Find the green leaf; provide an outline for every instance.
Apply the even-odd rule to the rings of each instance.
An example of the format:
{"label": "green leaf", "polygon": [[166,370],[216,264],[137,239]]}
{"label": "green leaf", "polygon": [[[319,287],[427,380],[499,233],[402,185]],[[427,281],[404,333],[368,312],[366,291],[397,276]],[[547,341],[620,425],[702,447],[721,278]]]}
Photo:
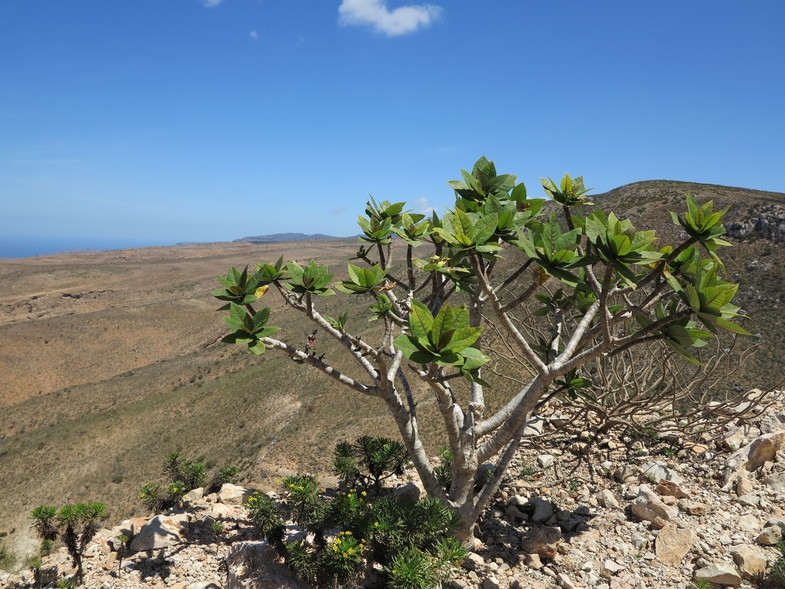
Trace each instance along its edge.
{"label": "green leaf", "polygon": [[453,235],[455,239],[460,245],[467,246],[472,244],[474,240],[474,227],[467,213],[459,209],[458,209],[453,212],[452,219]]}
{"label": "green leaf", "polygon": [[493,236],[496,231],[499,218],[497,214],[485,214],[479,218],[473,229],[474,236],[473,241],[476,244],[483,244],[489,240]]}
{"label": "green leaf", "polygon": [[468,347],[460,351],[460,355],[464,358],[463,367],[462,367],[464,371],[474,371],[490,361],[489,357],[476,348],[472,347]]}
{"label": "green leaf", "polygon": [[434,318],[426,306],[417,300],[412,300],[412,308],[409,317],[409,326],[413,337],[421,339],[429,340],[429,333],[432,331]]}
{"label": "green leaf", "polygon": [[404,356],[414,362],[421,364],[426,364],[436,360],[436,355],[422,349],[417,343],[417,341],[404,334],[397,337],[394,341],[397,348],[400,349]]}
{"label": "green leaf", "polygon": [[453,331],[449,339],[441,349],[445,351],[461,351],[474,345],[481,335],[482,329],[481,327],[464,327]]}

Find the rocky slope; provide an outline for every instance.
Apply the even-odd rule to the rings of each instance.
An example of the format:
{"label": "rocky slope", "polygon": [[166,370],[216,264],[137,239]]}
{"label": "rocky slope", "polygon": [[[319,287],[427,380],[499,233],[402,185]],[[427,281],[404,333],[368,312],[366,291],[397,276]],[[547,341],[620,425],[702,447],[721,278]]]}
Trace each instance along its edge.
{"label": "rocky slope", "polygon": [[[785,534],[785,399],[779,390],[762,399],[754,392],[755,405],[740,405],[722,430],[696,440],[670,436],[637,439],[602,437],[592,442],[592,432],[561,429],[547,451],[530,444],[523,448],[491,507],[477,527],[475,545],[460,570],[456,569],[448,587],[490,589],[523,587],[534,589],[590,587],[600,589],[723,587],[785,587],[785,563],[777,546]],[[177,589],[300,587],[263,542],[256,540],[242,504],[250,491],[227,484],[220,493],[204,496],[198,491],[188,494],[182,508],[153,517],[127,520],[112,528],[101,530],[87,550],[85,587],[100,589],[150,587]],[[54,588],[54,579],[73,573],[68,555],[63,549],[45,558],[43,568]],[[0,574],[0,586],[12,588],[34,587],[31,570]],[[561,419],[554,414],[532,422],[544,434],[550,434]],[[130,554],[118,558],[119,534],[131,537]],[[363,586],[385,586],[382,578],[358,579]]]}

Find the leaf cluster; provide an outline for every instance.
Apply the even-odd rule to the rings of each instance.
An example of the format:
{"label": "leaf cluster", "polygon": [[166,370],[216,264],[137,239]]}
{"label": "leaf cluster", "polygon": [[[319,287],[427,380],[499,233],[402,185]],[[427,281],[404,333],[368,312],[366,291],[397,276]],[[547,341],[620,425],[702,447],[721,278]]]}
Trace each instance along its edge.
{"label": "leaf cluster", "polygon": [[465,306],[455,307],[448,304],[443,305],[434,317],[427,306],[413,299],[409,322],[410,333],[398,336],[395,341],[396,346],[412,361],[421,364],[435,364],[439,366],[452,366],[471,379],[477,379],[476,370],[490,359],[477,348],[473,346],[480,336],[482,328],[469,326],[469,311]]}

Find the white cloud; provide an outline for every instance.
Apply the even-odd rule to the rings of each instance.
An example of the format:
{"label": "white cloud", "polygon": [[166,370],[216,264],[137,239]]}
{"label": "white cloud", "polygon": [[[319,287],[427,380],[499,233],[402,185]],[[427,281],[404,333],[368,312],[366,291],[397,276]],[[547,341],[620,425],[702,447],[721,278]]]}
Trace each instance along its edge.
{"label": "white cloud", "polygon": [[424,197],[414,199],[411,203],[413,212],[429,216],[436,211],[435,207],[431,205],[428,199]]}
{"label": "white cloud", "polygon": [[224,1],[222,0],[202,0],[204,6],[208,8],[213,8],[218,6]]}
{"label": "white cloud", "polygon": [[253,39],[258,39],[258,34],[256,30],[252,30],[251,32],[250,30],[250,37]]}
{"label": "white cloud", "polygon": [[390,36],[405,35],[427,27],[441,16],[442,10],[439,6],[427,4],[400,6],[391,10],[387,7],[386,0],[342,0],[339,9],[339,24],[344,26],[357,25],[370,25],[376,30]]}

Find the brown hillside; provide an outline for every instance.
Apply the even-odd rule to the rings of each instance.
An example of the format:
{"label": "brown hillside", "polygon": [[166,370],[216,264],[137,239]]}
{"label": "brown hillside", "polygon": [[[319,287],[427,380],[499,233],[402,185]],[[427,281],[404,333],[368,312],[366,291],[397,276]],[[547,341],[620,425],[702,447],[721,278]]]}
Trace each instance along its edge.
{"label": "brown hillside", "polygon": [[[228,243],[38,257],[21,260],[0,260],[0,487],[0,531],[9,533],[7,540],[23,549],[33,543],[26,516],[37,504],[100,499],[108,504],[113,521],[143,512],[137,493],[143,482],[157,480],[164,455],[176,450],[210,465],[236,464],[244,468],[244,481],[265,484],[292,470],[325,471],[334,442],[364,433],[396,435],[381,405],[336,387],[319,375],[274,354],[258,358],[217,341],[225,332],[217,301],[208,293],[219,286],[214,276],[262,260],[317,258],[337,270],[357,249],[355,239],[264,244]],[[776,233],[777,216],[785,207],[785,195],[716,186],[658,181],[629,185],[593,198],[597,205],[631,218],[638,228],[655,228],[666,236],[674,231],[667,210],[682,210],[687,192],[730,208],[728,220],[746,229],[723,254],[731,279],[741,283],[738,300],[751,317],[747,326],[764,344],[740,374],[734,375],[728,386],[773,388],[782,382],[785,339],[781,309],[785,272],[785,246]],[[296,343],[311,327],[272,298],[273,324],[286,327],[284,337]],[[327,312],[339,314],[345,302],[334,296]],[[427,423],[428,403],[423,401],[420,423]]]}

